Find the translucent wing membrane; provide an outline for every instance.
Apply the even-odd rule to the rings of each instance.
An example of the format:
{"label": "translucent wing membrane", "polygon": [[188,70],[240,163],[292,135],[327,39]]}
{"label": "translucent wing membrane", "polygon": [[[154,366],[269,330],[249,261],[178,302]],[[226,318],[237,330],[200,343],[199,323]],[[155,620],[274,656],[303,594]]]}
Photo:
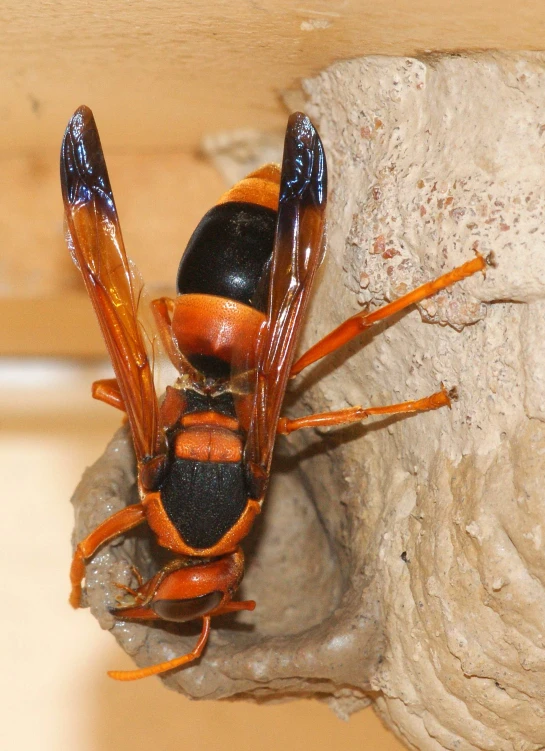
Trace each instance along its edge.
{"label": "translucent wing membrane", "polygon": [[[98,133],[92,113],[87,107],[80,107],[69,122],[62,145],[60,170],[69,245],[74,259],[81,272],[104,336],[131,427],[136,454],[139,461],[156,453],[158,448],[158,405],[153,379],[153,368],[147,353],[145,339],[137,316],[141,293],[141,284],[126,256],[113,196]],[[147,344],[154,348],[156,342],[152,341]]]}
{"label": "translucent wing membrane", "polygon": [[321,141],[309,118],[300,113],[294,113],[289,119],[286,133],[281,178],[277,226],[272,261],[266,325],[260,337],[260,355],[256,371],[255,400],[250,421],[244,457],[252,484],[253,497],[261,498],[266,488],[279,415],[286,388],[298,338],[308,302],[314,276],[323,255],[327,180],[326,161]]}

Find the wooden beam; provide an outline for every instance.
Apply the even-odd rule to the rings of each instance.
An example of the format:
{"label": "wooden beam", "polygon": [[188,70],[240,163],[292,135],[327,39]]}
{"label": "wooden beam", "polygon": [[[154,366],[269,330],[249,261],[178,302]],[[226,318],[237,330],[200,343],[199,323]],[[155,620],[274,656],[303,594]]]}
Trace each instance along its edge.
{"label": "wooden beam", "polygon": [[353,0],[345,2],[286,0],[247,2],[240,0],[196,0],[184,2],[136,0],[99,6],[67,0],[45,5],[37,0],[5,0],[0,11],[3,33],[0,54],[0,153],[55,153],[68,117],[83,102],[92,107],[111,149],[128,152],[167,151],[196,148],[206,132],[243,127],[283,128],[284,114],[279,93],[296,86],[301,78],[314,75],[337,60],[372,54],[417,55],[427,51],[542,49],[545,36],[545,4],[537,0],[515,4],[507,0],[385,0]]}

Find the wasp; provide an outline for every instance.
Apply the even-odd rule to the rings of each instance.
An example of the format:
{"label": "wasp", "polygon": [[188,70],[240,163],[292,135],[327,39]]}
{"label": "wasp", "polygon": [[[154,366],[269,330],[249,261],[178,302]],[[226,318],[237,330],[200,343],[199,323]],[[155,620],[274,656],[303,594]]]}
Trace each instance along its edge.
{"label": "wasp", "polygon": [[[295,361],[296,348],[317,270],[323,257],[327,182],[326,158],[319,135],[307,115],[295,112],[287,122],[282,166],[267,164],[232,187],[200,221],[180,261],[175,298],[157,298],[150,303],[153,331],[144,328],[141,282],[125,251],[118,216],[96,125],[91,110],[81,106],[68,123],[61,150],[61,180],[69,249],[81,273],[102,331],[116,377],[93,383],[93,397],[126,412],[136,455],[139,501],[111,515],[76,546],[71,569],[71,605],[80,606],[86,564],[103,544],[146,523],[159,544],[173,555],[170,561],[146,582],[136,570],[137,586],[126,590],[112,611],[117,618],[174,622],[203,621],[200,636],[192,651],[166,662],[130,671],[111,671],[108,675],[119,680],[132,680],[172,670],[198,659],[207,643],[213,616],[255,608],[255,602],[234,600],[245,570],[241,544],[261,510],[268,482],[276,435],[301,429],[358,422],[374,415],[427,411],[450,405],[450,396],[444,388],[422,399],[384,407],[355,407],[291,419],[279,415],[289,379],[379,321],[484,268],[485,260],[480,256],[372,312],[362,311],[351,317]],[[160,395],[154,381],[158,349],[162,349],[176,370],[175,382]]]}

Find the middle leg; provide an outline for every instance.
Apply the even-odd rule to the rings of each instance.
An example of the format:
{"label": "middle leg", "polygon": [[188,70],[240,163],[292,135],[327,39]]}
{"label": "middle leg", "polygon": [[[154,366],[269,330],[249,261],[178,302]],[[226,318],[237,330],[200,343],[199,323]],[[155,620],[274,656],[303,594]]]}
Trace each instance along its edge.
{"label": "middle leg", "polygon": [[411,413],[430,411],[446,406],[451,407],[451,400],[456,397],[455,388],[448,392],[444,387],[440,391],[421,399],[380,407],[364,408],[360,406],[324,413],[318,413],[292,419],[281,417],[278,422],[277,433],[286,435],[299,429],[343,425],[362,421],[371,416],[380,415]]}

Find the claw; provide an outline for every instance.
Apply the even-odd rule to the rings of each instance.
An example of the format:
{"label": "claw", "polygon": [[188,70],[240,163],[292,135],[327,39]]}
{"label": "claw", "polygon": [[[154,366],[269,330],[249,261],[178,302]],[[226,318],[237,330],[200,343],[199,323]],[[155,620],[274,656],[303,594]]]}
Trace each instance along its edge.
{"label": "claw", "polygon": [[[114,581],[113,585],[122,590],[132,596],[136,600],[139,594],[138,591],[126,585]],[[120,602],[123,598],[122,594],[116,597],[116,601]]]}
{"label": "claw", "polygon": [[130,569],[132,574],[137,581],[138,587],[134,588],[118,582],[114,582],[114,586],[121,590],[133,598],[134,602],[127,603],[122,595],[120,595],[115,598],[117,603],[122,606],[136,606],[145,599],[145,596],[139,591],[144,584],[143,578],[136,566],[131,565]]}

